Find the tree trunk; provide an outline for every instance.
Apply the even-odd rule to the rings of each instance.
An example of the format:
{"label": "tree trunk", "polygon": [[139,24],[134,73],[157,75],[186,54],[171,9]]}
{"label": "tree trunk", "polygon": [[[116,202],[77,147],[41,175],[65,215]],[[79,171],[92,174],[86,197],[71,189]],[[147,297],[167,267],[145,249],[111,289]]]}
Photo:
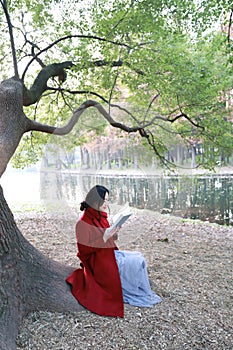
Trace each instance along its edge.
{"label": "tree trunk", "polygon": [[17,80],[13,78],[1,82],[0,86],[0,177],[4,172],[8,163],[15,151],[27,126],[27,119],[23,112],[22,99],[22,84]]}
{"label": "tree trunk", "polygon": [[191,146],[191,168],[196,168],[197,164],[196,163],[196,148],[195,146]]}
{"label": "tree trunk", "polygon": [[108,144],[106,151],[105,156],[107,167],[108,170],[112,169],[111,160],[110,146]]}
{"label": "tree trunk", "polygon": [[0,186],[0,330],[0,350],[12,350],[16,349],[16,339],[20,323],[23,317],[30,312],[38,310],[44,310],[60,312],[80,311],[84,309],[71,294],[70,287],[66,284],[65,280],[74,268],[66,266],[47,258],[31,245],[23,236],[18,229],[13,216],[4,198],[2,189]]}

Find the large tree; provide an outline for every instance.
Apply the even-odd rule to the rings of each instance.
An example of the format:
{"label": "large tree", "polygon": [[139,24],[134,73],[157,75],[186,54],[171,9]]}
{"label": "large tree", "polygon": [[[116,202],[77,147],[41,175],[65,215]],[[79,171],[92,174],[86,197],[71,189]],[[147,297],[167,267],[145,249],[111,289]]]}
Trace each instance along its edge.
{"label": "large tree", "polygon": [[[50,134],[61,136],[70,133],[82,119],[82,130],[85,124],[85,111],[93,107],[109,125],[129,133],[138,133],[149,144],[161,161],[166,147],[159,136],[159,128],[175,132],[185,139],[191,137],[216,143],[216,136],[225,137],[227,113],[223,108],[225,93],[232,86],[229,77],[230,53],[224,52],[224,42],[230,42],[230,35],[215,35],[211,32],[201,37],[201,32],[217,19],[223,11],[227,14],[230,10],[230,1],[202,1],[202,6],[196,1],[156,1],[152,0],[110,1],[106,7],[106,1],[26,1],[0,0],[0,25],[1,29],[0,60],[2,79],[0,87],[0,177],[25,134],[35,140],[39,135]],[[0,350],[15,350],[18,327],[23,316],[32,310],[77,311],[82,309],[70,292],[64,280],[73,269],[50,260],[33,247],[20,233],[0,187]],[[212,118],[218,126],[217,134],[211,124]]]}

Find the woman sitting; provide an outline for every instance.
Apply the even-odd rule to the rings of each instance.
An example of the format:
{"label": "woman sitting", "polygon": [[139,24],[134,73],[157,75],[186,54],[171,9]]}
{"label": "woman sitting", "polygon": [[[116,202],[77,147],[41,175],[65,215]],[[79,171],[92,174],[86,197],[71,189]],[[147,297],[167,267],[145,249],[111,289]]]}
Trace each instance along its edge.
{"label": "woman sitting", "polygon": [[77,255],[81,262],[80,267],[74,271],[66,280],[71,286],[72,293],[81,305],[98,315],[124,317],[124,303],[128,303],[136,306],[149,307],[161,301],[161,298],[152,291],[150,287],[145,260],[142,254],[138,252],[134,252],[120,251],[115,243],[119,229],[115,229],[111,233],[110,238],[107,230],[110,226],[107,217],[108,204],[109,198],[109,190],[103,186],[96,185],[87,193],[85,201],[81,202],[80,210],[84,212],[82,216],[78,221],[76,225],[76,235],[78,250]]}

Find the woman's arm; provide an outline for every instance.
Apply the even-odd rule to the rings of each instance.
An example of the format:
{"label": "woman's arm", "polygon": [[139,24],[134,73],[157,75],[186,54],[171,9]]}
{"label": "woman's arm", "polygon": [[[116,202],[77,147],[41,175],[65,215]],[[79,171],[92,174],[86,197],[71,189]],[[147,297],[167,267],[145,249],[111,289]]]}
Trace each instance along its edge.
{"label": "woman's arm", "polygon": [[90,254],[102,248],[112,248],[115,246],[114,241],[114,239],[109,239],[116,233],[117,235],[118,230],[111,231],[110,235],[106,237],[106,232],[108,229],[91,225],[86,222],[81,220],[77,223],[76,228],[76,235],[77,243],[88,248],[85,248],[85,253],[89,247]]}

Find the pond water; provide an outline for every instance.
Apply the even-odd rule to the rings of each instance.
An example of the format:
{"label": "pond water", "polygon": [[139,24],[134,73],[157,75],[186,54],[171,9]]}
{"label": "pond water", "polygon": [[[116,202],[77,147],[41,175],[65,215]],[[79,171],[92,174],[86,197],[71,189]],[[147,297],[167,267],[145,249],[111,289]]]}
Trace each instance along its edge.
{"label": "pond water", "polygon": [[13,204],[18,201],[34,203],[37,202],[61,202],[63,206],[78,206],[83,199],[90,188],[96,184],[102,184],[109,188],[111,195],[111,201],[122,206],[127,202],[134,207],[144,209],[144,208],[165,213],[170,213],[185,218],[198,219],[213,222],[220,224],[233,225],[233,175],[191,176],[159,176],[103,175],[94,174],[89,175],[69,172],[65,173],[53,171],[28,172],[14,171],[3,175],[1,182],[5,196],[9,204]]}
{"label": "pond water", "polygon": [[165,213],[170,213],[185,218],[197,219],[224,224],[233,224],[233,176],[223,176],[173,177],[149,176],[145,177],[127,176],[97,176],[82,176],[79,180],[85,193],[91,187],[97,183],[102,184],[110,189],[112,200],[118,204],[122,205],[127,202],[134,207],[143,209],[144,208]]}

